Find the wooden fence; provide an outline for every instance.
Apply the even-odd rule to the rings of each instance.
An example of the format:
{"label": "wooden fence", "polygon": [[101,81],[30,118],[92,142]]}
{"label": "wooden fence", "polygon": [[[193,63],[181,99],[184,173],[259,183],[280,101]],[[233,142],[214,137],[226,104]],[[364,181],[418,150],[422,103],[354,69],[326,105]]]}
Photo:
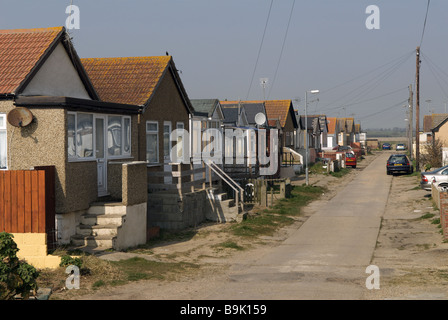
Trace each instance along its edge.
{"label": "wooden fence", "polygon": [[47,167],[35,167],[34,170],[12,170],[0,171],[0,232],[4,231],[10,233],[47,233],[47,244],[50,248],[56,243],[55,234],[55,168],[51,166]]}

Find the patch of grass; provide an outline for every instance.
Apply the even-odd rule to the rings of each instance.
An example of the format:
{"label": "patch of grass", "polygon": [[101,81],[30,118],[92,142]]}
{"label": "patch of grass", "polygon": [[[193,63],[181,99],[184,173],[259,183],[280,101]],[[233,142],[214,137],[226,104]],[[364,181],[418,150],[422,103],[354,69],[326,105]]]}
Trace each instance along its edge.
{"label": "patch of grass", "polygon": [[420,219],[427,219],[431,218],[435,216],[435,214],[430,213],[426,213],[419,218]]}
{"label": "patch of grass", "polygon": [[236,243],[232,241],[228,241],[215,245],[215,247],[226,248],[238,250],[240,251],[245,249],[244,247],[240,246]]}
{"label": "patch of grass", "polygon": [[92,284],[92,288],[95,289],[97,289],[106,285],[106,284],[103,280],[99,280],[97,281]]}
{"label": "patch of grass", "polygon": [[153,279],[165,280],[170,279],[177,273],[184,271],[198,268],[196,264],[182,262],[176,263],[169,263],[153,261],[138,257],[134,257],[129,259],[111,262],[116,267],[124,273],[127,281],[133,281]]}
{"label": "patch of grass", "polygon": [[256,215],[250,216],[245,220],[238,224],[232,225],[231,231],[234,235],[244,237],[255,237],[265,235],[273,235],[277,229],[282,227],[293,223],[294,221],[292,218],[276,214],[263,213]]}
{"label": "patch of grass", "polygon": [[347,168],[341,168],[341,169],[335,172],[330,172],[330,176],[331,175],[335,177],[340,178],[344,176],[345,175],[351,171]]}
{"label": "patch of grass", "polygon": [[301,208],[307,205],[311,201],[318,198],[325,190],[325,188],[316,186],[306,185],[292,187],[292,188],[290,197],[277,201],[273,207],[263,210],[262,212],[255,215],[248,216],[248,218],[240,223],[231,226],[231,231],[234,235],[244,237],[255,237],[263,235],[271,235],[280,228],[291,224],[295,221],[293,217],[297,216],[301,214]]}
{"label": "patch of grass", "polygon": [[327,169],[322,167],[324,166],[324,163],[322,162],[317,162],[310,166],[309,169],[309,173],[312,174],[325,174],[327,173]]}
{"label": "patch of grass", "polygon": [[440,224],[440,218],[437,218],[433,219],[431,223],[434,224]]}

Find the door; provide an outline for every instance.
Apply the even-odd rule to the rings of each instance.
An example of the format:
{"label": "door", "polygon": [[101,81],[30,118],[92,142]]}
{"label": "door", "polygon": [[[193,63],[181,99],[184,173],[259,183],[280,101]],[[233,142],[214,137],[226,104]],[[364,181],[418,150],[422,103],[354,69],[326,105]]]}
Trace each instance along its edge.
{"label": "door", "polygon": [[105,149],[106,145],[105,141],[106,135],[105,117],[97,116],[95,118],[95,147],[97,163],[97,170],[98,192],[98,196],[102,196],[107,195],[107,166],[106,151]]}

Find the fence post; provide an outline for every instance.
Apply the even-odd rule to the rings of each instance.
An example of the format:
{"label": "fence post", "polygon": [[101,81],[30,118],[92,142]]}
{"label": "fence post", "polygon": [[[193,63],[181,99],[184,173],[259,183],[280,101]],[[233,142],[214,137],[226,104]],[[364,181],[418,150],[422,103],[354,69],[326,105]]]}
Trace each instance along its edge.
{"label": "fence post", "polygon": [[267,207],[267,185],[265,180],[262,180],[260,186],[260,205],[264,207]]}
{"label": "fence post", "polygon": [[192,183],[191,186],[191,192],[194,192],[195,190],[195,186],[194,188],[193,181],[195,180],[194,177],[194,166],[190,161],[190,172],[191,170],[190,177],[190,183]]}

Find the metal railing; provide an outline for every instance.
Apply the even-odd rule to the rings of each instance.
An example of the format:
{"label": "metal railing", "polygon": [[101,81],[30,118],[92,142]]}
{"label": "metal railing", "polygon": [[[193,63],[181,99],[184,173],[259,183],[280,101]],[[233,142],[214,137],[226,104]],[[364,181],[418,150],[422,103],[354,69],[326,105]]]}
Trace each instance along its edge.
{"label": "metal railing", "polygon": [[[243,204],[243,195],[244,191],[242,187],[225,173],[222,169],[213,162],[209,161],[210,162],[205,162],[209,169],[210,170],[214,171],[217,175],[233,189],[235,194],[235,201],[237,208],[241,204]],[[210,187],[212,187],[212,183],[210,179]],[[210,171],[209,177],[211,177],[211,173]]]}

